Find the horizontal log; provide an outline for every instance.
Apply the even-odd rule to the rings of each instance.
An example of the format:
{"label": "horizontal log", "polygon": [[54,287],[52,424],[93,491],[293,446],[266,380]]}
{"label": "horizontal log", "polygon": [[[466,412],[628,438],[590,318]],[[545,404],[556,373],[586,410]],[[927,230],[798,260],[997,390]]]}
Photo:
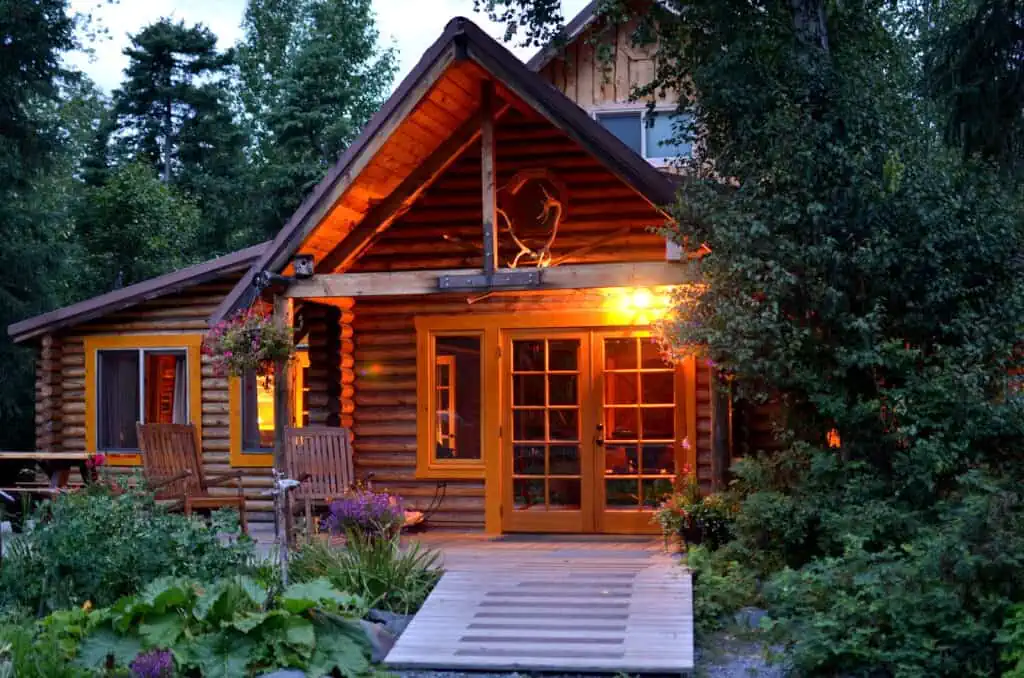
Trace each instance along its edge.
{"label": "horizontal log", "polygon": [[394,406],[403,405],[415,407],[416,403],[416,391],[400,391],[398,392],[387,392],[369,393],[361,392],[355,395],[355,403],[361,408],[379,406]]}
{"label": "horizontal log", "polygon": [[416,456],[415,452],[384,452],[376,453],[362,452],[357,449],[354,459],[354,463],[358,467],[369,469],[380,468],[415,468],[416,464]]}
{"label": "horizontal log", "polygon": [[[457,270],[413,271],[393,273],[327,274],[295,282],[285,294],[295,299],[310,296],[383,296],[425,294],[450,294],[452,290],[441,290],[438,285],[441,277],[455,278],[484,275],[480,269]],[[592,264],[559,266],[541,270],[539,285],[527,285],[524,289],[570,289],[670,285],[693,282],[689,268],[677,263],[660,261],[611,264]],[[481,287],[473,291],[483,292],[491,289],[515,289],[509,288]]]}
{"label": "horizontal log", "polygon": [[229,393],[227,388],[220,388],[216,389],[202,389],[202,403],[225,403],[229,401]]}
{"label": "horizontal log", "polygon": [[63,428],[62,433],[65,440],[79,438],[84,439],[86,433],[84,425],[80,426],[73,426],[65,425]]}
{"label": "horizontal log", "polygon": [[360,362],[356,364],[355,369],[356,374],[360,377],[375,378],[390,376],[417,375],[417,367],[415,363],[406,363],[377,361],[375,362]]}
{"label": "horizontal log", "polygon": [[159,319],[118,323],[103,323],[91,324],[87,326],[88,331],[96,333],[135,331],[169,331],[173,330],[184,331],[203,331],[207,329],[207,319],[191,319],[183,318],[168,320]]}
{"label": "horizontal log", "polygon": [[404,421],[416,421],[416,413],[415,409],[407,407],[361,407],[355,414],[355,420],[360,423],[369,422]]}
{"label": "horizontal log", "polygon": [[86,416],[84,412],[82,413],[65,413],[60,416],[60,421],[63,426],[71,426],[84,427],[86,423]]}
{"label": "horizontal log", "polygon": [[399,346],[415,348],[415,335],[411,332],[406,332],[400,333],[391,332],[387,333],[361,333],[356,336],[355,341],[355,349],[367,349],[381,347],[386,347]]}
{"label": "horizontal log", "polygon": [[391,454],[395,453],[414,452],[417,450],[417,444],[415,436],[403,438],[399,437],[391,437],[377,438],[365,435],[356,438],[354,443],[355,453],[357,457],[362,454],[383,453]]}
{"label": "horizontal log", "polygon": [[226,414],[230,413],[230,409],[227,403],[219,402],[203,402],[201,408],[204,415],[209,414],[211,415]]}
{"label": "horizontal log", "polygon": [[415,344],[405,344],[399,346],[369,349],[361,349],[356,353],[357,363],[382,362],[394,360],[406,361],[409,360],[415,360],[417,356],[417,352]]}
{"label": "horizontal log", "polygon": [[227,415],[221,415],[203,414],[201,418],[203,427],[229,426],[231,422],[231,418]]}
{"label": "horizontal log", "polygon": [[229,387],[229,379],[225,377],[210,377],[201,379],[201,386],[204,392],[207,391],[227,391]]}
{"label": "horizontal log", "polygon": [[407,422],[386,422],[364,423],[356,422],[354,429],[355,436],[394,436],[399,437],[416,435],[416,424],[414,420]]}
{"label": "horizontal log", "polygon": [[[433,269],[441,271],[456,269],[476,269],[480,267],[481,257],[477,252],[470,254],[451,254],[443,256],[429,255],[408,256],[397,260],[391,256],[377,257],[369,255],[360,260],[360,266],[356,274],[383,273],[406,273],[414,270]],[[653,262],[664,262],[664,246],[660,243],[647,248],[626,251],[613,245],[570,256],[571,252],[554,251],[553,254],[564,264],[556,268],[583,265],[604,265],[613,264],[624,265]],[[507,264],[514,260],[517,251],[502,249],[499,253],[499,262]],[[609,287],[622,286],[609,283]],[[548,271],[557,269],[554,267],[543,270]]]}
{"label": "horizontal log", "polygon": [[203,447],[207,452],[214,451],[230,451],[230,440],[226,438],[207,438],[204,434],[203,441]]}
{"label": "horizontal log", "polygon": [[108,320],[119,322],[152,319],[179,318],[208,318],[217,307],[217,303],[210,303],[209,298],[202,298],[198,303],[185,305],[179,304],[173,306],[152,308],[138,307],[105,316]]}
{"label": "horizontal log", "polygon": [[385,378],[368,376],[366,377],[361,377],[356,383],[357,390],[371,392],[407,391],[415,389],[416,385],[416,380],[402,377],[391,377]]}

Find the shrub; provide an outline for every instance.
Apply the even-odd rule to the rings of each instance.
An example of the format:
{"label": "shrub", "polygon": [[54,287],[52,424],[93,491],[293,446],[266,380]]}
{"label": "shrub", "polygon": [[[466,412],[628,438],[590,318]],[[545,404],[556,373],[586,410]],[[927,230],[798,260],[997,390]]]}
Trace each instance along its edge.
{"label": "shrub", "polygon": [[[1019,660],[1012,648],[1012,624],[997,635],[1014,602],[1024,599],[1024,504],[1013,482],[991,480],[974,471],[960,479],[964,489],[939,506],[937,520],[919,527],[898,546],[882,546],[873,538],[872,521],[879,513],[870,509],[860,514],[867,525],[849,534],[844,550],[840,554],[820,557],[796,569],[786,569],[769,579],[764,591],[776,626],[791,638],[790,659],[796,670],[819,675],[935,676],[998,676],[1003,667],[997,636],[1005,640],[1005,661]],[[825,526],[832,530],[835,517],[825,515]],[[840,513],[854,516],[855,508],[847,505]],[[909,523],[920,523],[921,517],[905,516]],[[880,530],[892,529],[884,519]]]}
{"label": "shrub", "polygon": [[397,497],[383,492],[379,493],[364,489],[355,488],[331,503],[327,522],[329,530],[335,534],[347,534],[354,531],[361,534],[389,537],[398,533],[405,521],[404,511]]}
{"label": "shrub", "polygon": [[24,620],[20,622],[11,621],[0,625],[0,678],[86,678],[94,673],[73,664],[71,660],[77,647],[77,639],[70,642],[60,627],[42,624],[34,621]]}
{"label": "shrub", "polygon": [[[12,540],[0,570],[0,601],[35,612],[77,607],[88,601],[97,606],[109,605],[122,596],[131,595],[156,578],[169,575],[188,576],[204,580],[253,570],[255,561],[252,540],[238,533],[236,514],[229,512],[215,512],[211,527],[198,519],[169,512],[157,505],[151,494],[139,491],[114,491],[107,487],[99,486],[80,492],[62,495],[42,504],[35,513],[36,528]],[[218,535],[224,532],[234,532],[236,537],[226,544]]]}
{"label": "shrub", "polygon": [[688,548],[686,565],[693,571],[694,585],[694,615],[697,632],[706,633],[719,629],[726,625],[728,617],[742,607],[760,604],[757,581],[753,572],[741,564],[727,548],[712,552],[701,545]]}
{"label": "shrub", "polygon": [[418,611],[442,574],[437,553],[415,542],[403,549],[397,536],[383,539],[351,531],[344,547],[337,548],[319,540],[305,545],[294,555],[290,566],[292,576],[299,581],[325,577],[337,588],[359,594],[374,607],[402,614],[409,614]]}

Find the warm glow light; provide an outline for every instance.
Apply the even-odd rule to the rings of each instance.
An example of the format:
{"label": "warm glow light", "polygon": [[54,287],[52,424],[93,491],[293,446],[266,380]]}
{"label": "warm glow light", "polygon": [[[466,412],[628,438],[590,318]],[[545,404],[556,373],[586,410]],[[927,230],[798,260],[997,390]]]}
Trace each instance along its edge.
{"label": "warm glow light", "polygon": [[625,325],[647,325],[661,320],[668,311],[671,305],[671,290],[667,288],[623,288],[607,291],[605,307],[617,323]]}
{"label": "warm glow light", "polygon": [[841,440],[837,429],[833,428],[827,434],[827,443],[830,448],[839,448],[841,445]]}
{"label": "warm glow light", "polygon": [[634,291],[632,295],[632,304],[634,308],[642,310],[651,307],[653,300],[653,296],[649,289],[642,288]]}

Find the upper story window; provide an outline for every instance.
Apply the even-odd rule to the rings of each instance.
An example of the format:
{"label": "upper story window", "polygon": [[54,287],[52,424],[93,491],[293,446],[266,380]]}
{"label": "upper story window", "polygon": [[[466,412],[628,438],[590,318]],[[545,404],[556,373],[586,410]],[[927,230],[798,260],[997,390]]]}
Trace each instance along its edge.
{"label": "upper story window", "polygon": [[681,118],[674,109],[649,111],[645,108],[596,110],[593,114],[595,119],[620,140],[654,165],[666,165],[680,158],[689,158],[692,154],[692,144],[688,142],[677,143],[673,140],[676,124]]}

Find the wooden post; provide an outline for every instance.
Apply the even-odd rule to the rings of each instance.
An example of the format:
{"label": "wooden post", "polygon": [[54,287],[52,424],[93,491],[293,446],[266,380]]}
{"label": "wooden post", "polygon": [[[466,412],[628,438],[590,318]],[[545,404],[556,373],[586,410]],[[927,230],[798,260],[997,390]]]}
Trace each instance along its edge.
{"label": "wooden post", "polygon": [[484,273],[488,276],[493,275],[498,266],[498,239],[496,231],[496,174],[494,124],[494,89],[492,81],[486,80],[481,83],[481,177],[482,189],[483,265]]}
{"label": "wooden post", "polygon": [[732,407],[731,384],[721,380],[715,370],[711,367],[711,408],[712,430],[712,491],[719,491],[724,489],[727,483],[732,454]]}
{"label": "wooden post", "polygon": [[[277,360],[274,366],[274,420],[275,426],[274,459],[274,467],[281,472],[288,473],[285,451],[285,429],[293,423],[292,406],[293,402],[291,370],[290,362],[285,360]],[[293,328],[293,300],[282,296],[274,296],[273,316],[275,323],[287,328]]]}
{"label": "wooden post", "polygon": [[[285,449],[286,439],[286,428],[292,425],[292,385],[290,360],[276,360],[274,367],[274,461],[273,471],[275,480],[275,523],[277,531],[275,536],[283,585],[287,586],[288,553],[291,531],[291,512],[289,502],[289,492],[279,481],[290,477],[287,465]],[[273,308],[273,318],[275,323],[286,328],[293,328],[293,300],[275,294]]]}

